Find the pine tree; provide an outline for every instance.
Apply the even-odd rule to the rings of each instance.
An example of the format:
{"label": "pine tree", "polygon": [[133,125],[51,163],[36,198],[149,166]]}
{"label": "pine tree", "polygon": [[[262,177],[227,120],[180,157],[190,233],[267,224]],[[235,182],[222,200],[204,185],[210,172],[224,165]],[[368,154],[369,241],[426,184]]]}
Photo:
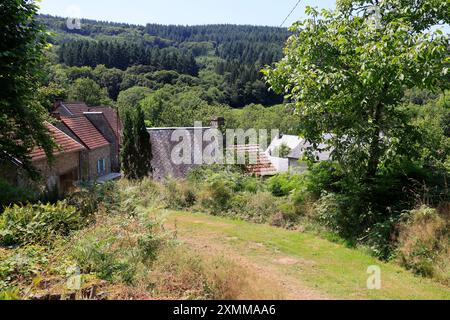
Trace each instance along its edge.
{"label": "pine tree", "polygon": [[147,130],[145,123],[145,116],[140,106],[137,107],[134,126],[134,134],[136,141],[137,160],[136,167],[136,175],[138,179],[143,179],[141,178],[147,177],[152,170],[151,164],[152,154],[152,150],[150,140],[150,136]]}
{"label": "pine tree", "polygon": [[152,170],[151,166],[152,152],[150,141],[150,136],[145,125],[145,117],[142,110],[139,106],[135,111],[126,111],[124,115],[123,144],[121,157],[124,176],[130,180],[142,179],[148,176]]}
{"label": "pine tree", "polygon": [[123,136],[123,145],[121,153],[121,159],[123,171],[125,177],[132,180],[137,179],[135,164],[137,155],[133,129],[133,117],[131,111],[127,111],[124,113]]}

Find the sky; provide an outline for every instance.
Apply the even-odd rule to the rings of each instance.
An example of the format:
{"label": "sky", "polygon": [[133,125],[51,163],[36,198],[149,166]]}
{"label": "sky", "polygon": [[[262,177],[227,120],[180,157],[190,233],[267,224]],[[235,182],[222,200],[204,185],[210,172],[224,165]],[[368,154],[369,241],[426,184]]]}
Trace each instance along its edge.
{"label": "sky", "polygon": [[[85,18],[106,21],[121,22],[144,25],[148,23],[192,25],[207,24],[218,24],[222,23],[279,26],[294,7],[298,0],[124,0],[40,0],[41,13],[55,15],[64,17]],[[304,17],[305,5],[315,6],[322,8],[334,8],[337,0],[303,0],[283,26],[289,26],[294,22]]]}

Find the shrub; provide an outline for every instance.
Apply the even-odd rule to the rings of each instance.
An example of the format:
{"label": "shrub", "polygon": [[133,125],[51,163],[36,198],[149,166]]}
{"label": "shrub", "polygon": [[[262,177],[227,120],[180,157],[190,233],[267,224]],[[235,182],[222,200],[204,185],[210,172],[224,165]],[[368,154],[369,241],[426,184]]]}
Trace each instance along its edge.
{"label": "shrub", "polygon": [[93,189],[87,189],[89,190],[84,190],[77,192],[71,194],[66,197],[66,203],[76,208],[78,212],[85,221],[87,225],[88,224],[95,221],[95,214],[98,210],[99,202],[98,198],[96,194]]}
{"label": "shrub", "polygon": [[267,181],[267,185],[268,189],[274,196],[279,197],[288,196],[292,191],[296,191],[305,190],[305,186],[304,179],[302,175],[294,175],[287,173],[283,174],[280,174],[270,178]]}
{"label": "shrub", "polygon": [[263,191],[264,187],[263,183],[260,179],[255,177],[249,176],[240,175],[239,179],[235,179],[236,182],[234,190],[236,192],[245,192],[256,193],[260,191]]}
{"label": "shrub", "polygon": [[35,201],[37,198],[36,194],[27,189],[22,188],[20,187],[16,187],[11,185],[5,181],[0,179],[0,212],[2,212],[4,208],[14,204],[26,203]]}
{"label": "shrub", "polygon": [[228,210],[230,206],[230,200],[232,199],[233,191],[233,183],[228,180],[223,180],[220,174],[217,174],[212,176],[207,180],[203,189],[200,195],[200,202],[203,207],[217,214]]}
{"label": "shrub", "polygon": [[157,224],[151,221],[144,215],[133,217],[122,215],[123,216],[106,217],[104,221],[100,225],[79,234],[75,243],[70,249],[69,255],[78,265],[82,273],[87,274],[94,274],[101,279],[117,283],[122,283],[131,284],[135,282],[140,271],[147,272],[149,264],[153,262],[157,255],[157,251],[164,241],[164,235],[159,235],[156,229]]}
{"label": "shrub", "polygon": [[323,192],[336,192],[339,190],[338,183],[342,178],[337,164],[330,161],[323,161],[310,166],[310,169],[304,175],[305,185],[307,192],[317,199],[321,196]]}
{"label": "shrub", "polygon": [[93,192],[99,204],[101,204],[106,209],[107,213],[117,213],[120,209],[122,202],[121,192],[120,185],[113,181],[102,184],[98,184],[94,185],[90,192]]}
{"label": "shrub", "polygon": [[257,223],[264,223],[268,221],[272,215],[278,212],[278,201],[271,193],[267,192],[260,192],[255,194],[251,193],[240,193],[233,196],[231,202],[230,211],[233,215],[245,220]]}
{"label": "shrub", "polygon": [[398,252],[400,263],[407,268],[420,275],[439,278],[448,282],[450,279],[450,263],[449,259],[450,237],[450,232],[449,223],[439,216],[435,209],[424,206],[420,208],[409,212],[409,219],[400,225],[400,230]]}
{"label": "shrub", "polygon": [[65,236],[69,235],[71,231],[80,229],[86,224],[82,217],[75,207],[67,205],[66,202],[58,202],[54,205],[46,204],[48,205],[41,204],[20,206],[16,205],[6,209],[0,219],[0,244],[6,246],[39,243],[49,243],[58,236]]}
{"label": "shrub", "polygon": [[196,201],[197,196],[193,189],[191,185],[184,181],[168,180],[165,185],[165,201],[168,207],[174,209],[181,209],[188,208],[194,205]]}

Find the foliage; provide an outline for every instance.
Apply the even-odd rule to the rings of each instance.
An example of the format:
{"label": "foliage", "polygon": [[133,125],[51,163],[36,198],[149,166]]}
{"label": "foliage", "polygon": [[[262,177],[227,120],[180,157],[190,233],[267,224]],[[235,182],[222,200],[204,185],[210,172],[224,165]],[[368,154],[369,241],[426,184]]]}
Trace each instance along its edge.
{"label": "foliage", "polygon": [[17,285],[19,281],[30,281],[41,273],[41,272],[48,264],[48,257],[44,247],[29,245],[21,248],[15,252],[5,257],[0,260],[0,292]]}
{"label": "foliage", "polygon": [[102,89],[94,80],[87,78],[79,78],[72,84],[69,90],[68,95],[69,100],[74,101],[80,101],[84,102],[89,106],[112,105],[112,101],[109,98],[106,89]]}
{"label": "foliage", "polygon": [[150,141],[150,135],[147,130],[145,123],[144,114],[141,108],[138,106],[136,113],[133,133],[135,137],[136,141],[136,148],[138,156],[136,160],[136,175],[139,180],[149,175],[152,171],[151,163],[152,159],[152,149]]}
{"label": "foliage", "polygon": [[[411,32],[412,26],[406,21],[395,19],[384,24],[379,28],[373,27],[368,19],[339,12],[323,10],[321,15],[311,7],[307,11],[311,17],[294,25],[291,30],[296,34],[287,42],[286,57],[273,69],[269,68],[265,70],[268,81],[274,90],[285,93],[287,97],[293,101],[300,115],[301,121],[301,133],[315,145],[325,142],[333,148],[333,156],[347,170],[348,174],[354,175],[359,179],[373,179],[379,171],[381,165],[388,166],[401,157],[413,157],[418,155],[410,152],[417,150],[411,147],[418,137],[408,122],[408,118],[399,106],[403,97],[404,88],[425,88],[435,90],[439,87],[446,88],[449,84],[447,74],[446,62],[448,38],[441,34],[419,33]],[[333,134],[332,139],[324,141],[324,134]]]}
{"label": "foliage", "polygon": [[195,204],[197,199],[197,195],[193,187],[187,183],[180,181],[170,180],[165,183],[166,196],[165,194],[165,201],[170,208],[175,209],[179,209],[190,208]]}
{"label": "foliage", "polygon": [[0,212],[4,210],[2,209],[13,204],[25,203],[34,201],[38,197],[34,193],[27,189],[10,185],[9,183],[1,179],[0,180],[0,191],[1,189],[0,197]]}
{"label": "foliage", "polygon": [[85,223],[76,208],[68,205],[64,202],[59,202],[55,205],[47,204],[26,205],[22,206],[15,205],[5,209],[0,219],[0,245],[5,246],[29,244],[47,244],[59,236],[68,236],[72,231],[77,230],[83,227]]}
{"label": "foliage", "polygon": [[151,165],[152,153],[150,141],[150,136],[146,128],[143,112],[139,106],[136,110],[127,110],[125,114],[123,134],[123,146],[121,155],[122,161],[122,165],[125,176],[130,179],[141,179],[149,175],[152,170]]}
{"label": "foliage", "polygon": [[275,149],[274,154],[275,154],[282,158],[287,158],[289,154],[290,154],[292,150],[288,145],[283,143],[283,144]]}
{"label": "foliage", "polygon": [[[419,1],[409,0],[392,1],[394,0],[380,2],[371,0],[339,0],[337,3],[338,9],[344,12],[360,12],[363,7],[370,6],[377,6],[381,22],[389,22],[398,19],[403,19],[409,22],[415,32],[420,32],[427,29],[431,26],[439,25],[449,23],[450,4],[446,1],[434,0],[423,0]],[[366,12],[366,14],[370,14],[370,11]]]}
{"label": "foliage", "polygon": [[150,48],[139,42],[134,42],[98,41],[73,41],[62,44],[59,50],[59,62],[71,66],[88,66],[95,67],[99,65],[104,65],[109,68],[115,68],[123,70],[133,65],[147,65],[153,67],[154,70],[173,70],[192,75],[196,75],[198,71],[197,65],[193,55],[189,52],[184,52],[174,48]]}
{"label": "foliage", "polygon": [[[308,18],[293,25],[291,31],[295,34],[287,42],[284,58],[274,68],[265,68],[266,79],[274,90],[285,95],[296,109],[300,119],[299,131],[312,145],[309,151],[316,151],[320,144],[326,144],[337,164],[331,174],[321,170],[309,175],[313,179],[325,179],[314,188],[313,184],[308,185],[317,198],[323,191],[328,192],[318,201],[317,210],[322,222],[340,235],[352,241],[367,243],[377,255],[384,258],[389,256],[393,246],[391,236],[401,211],[414,205],[414,198],[403,190],[415,190],[414,181],[430,181],[448,156],[448,142],[435,119],[433,126],[427,127],[433,115],[416,119],[404,104],[405,89],[435,91],[449,87],[448,68],[448,37],[439,32],[426,31],[430,25],[419,28],[405,16],[390,14],[374,24],[369,7],[361,7],[360,14],[355,14],[352,5],[372,1],[341,1],[351,7],[338,11],[307,9]],[[386,1],[381,4],[383,10],[391,7],[393,1]],[[432,186],[441,191],[434,180]],[[425,18],[427,12],[421,11]]]}
{"label": "foliage", "polygon": [[152,89],[160,89],[164,84],[194,86],[202,83],[206,101],[210,104],[214,102],[239,108],[252,103],[267,105],[279,104],[283,101],[282,97],[267,89],[267,85],[262,80],[261,68],[265,65],[270,65],[282,57],[282,45],[290,33],[284,28],[224,25],[206,26],[175,26],[149,25],[145,27],[116,23],[108,23],[83,19],[83,30],[68,30],[64,19],[42,15],[38,17],[54,34],[47,39],[55,45],[51,53],[54,57],[54,63],[60,63],[70,66],[88,66],[94,68],[103,65],[113,72],[106,72],[109,80],[105,82],[101,79],[94,79],[103,87],[107,87],[111,98],[115,101],[120,72],[122,70],[120,90],[125,90],[135,86],[143,86]]}
{"label": "foliage", "polygon": [[450,268],[448,257],[449,258],[450,243],[449,222],[440,217],[436,210],[424,206],[407,213],[407,220],[401,224],[400,229],[398,254],[400,262],[402,265],[420,275],[434,277],[448,283],[450,280],[449,274]]}
{"label": "foliage", "polygon": [[131,111],[126,111],[123,118],[123,134],[121,154],[121,161],[122,169],[124,176],[130,179],[136,179],[136,166],[135,162],[138,156],[135,144],[135,139],[133,129],[133,120]]}
{"label": "foliage", "polygon": [[291,192],[296,191],[303,191],[305,188],[304,180],[302,176],[298,175],[291,175],[289,172],[284,174],[279,174],[268,179],[267,184],[268,189],[274,196],[279,197],[288,196]]}
{"label": "foliage", "polygon": [[29,155],[29,150],[36,146],[42,147],[50,161],[54,158],[52,154],[54,145],[44,124],[45,110],[36,98],[35,94],[41,79],[40,67],[44,60],[43,51],[46,45],[43,25],[36,21],[37,7],[34,1],[4,0],[0,5],[1,11],[4,16],[0,25],[0,32],[2,36],[0,47],[0,128],[0,160],[11,161],[15,159],[20,161],[33,178],[37,178],[37,172],[33,169]]}
{"label": "foliage", "polygon": [[123,118],[126,111],[127,110],[136,108],[143,99],[152,92],[149,88],[136,86],[120,92],[117,101],[117,107],[122,118]]}

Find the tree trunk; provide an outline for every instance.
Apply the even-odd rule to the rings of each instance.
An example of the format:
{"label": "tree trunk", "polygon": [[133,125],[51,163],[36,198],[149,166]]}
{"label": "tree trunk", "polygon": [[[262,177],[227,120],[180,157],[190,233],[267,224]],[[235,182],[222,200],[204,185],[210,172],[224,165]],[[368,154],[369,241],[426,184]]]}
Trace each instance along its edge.
{"label": "tree trunk", "polygon": [[369,181],[375,178],[380,160],[381,155],[380,152],[380,134],[382,133],[381,128],[381,124],[383,109],[382,103],[378,103],[374,111],[373,122],[374,127],[373,132],[371,139],[371,143],[369,153],[369,157],[368,164],[367,173],[366,177]]}

